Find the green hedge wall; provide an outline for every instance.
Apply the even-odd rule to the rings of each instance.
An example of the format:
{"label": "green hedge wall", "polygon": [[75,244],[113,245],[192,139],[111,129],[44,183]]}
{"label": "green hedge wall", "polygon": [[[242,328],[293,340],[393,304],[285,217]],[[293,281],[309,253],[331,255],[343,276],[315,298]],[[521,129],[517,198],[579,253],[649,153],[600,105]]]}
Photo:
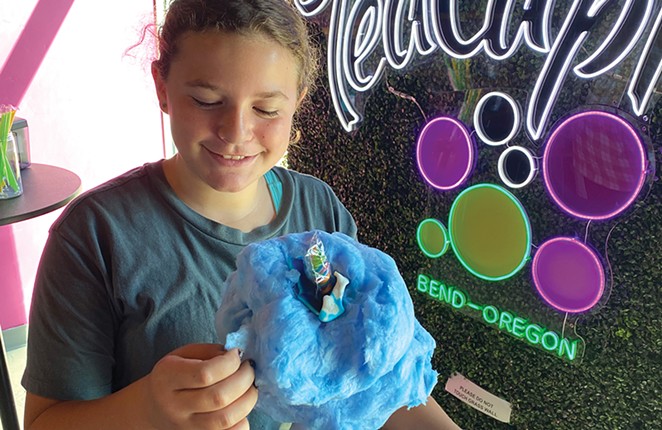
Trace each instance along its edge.
{"label": "green hedge wall", "polygon": [[[425,258],[416,244],[416,228],[423,219],[433,216],[446,221],[452,201],[460,192],[440,193],[425,185],[415,165],[415,144],[419,132],[427,120],[439,115],[461,115],[463,101],[475,102],[479,94],[496,89],[507,91],[524,105],[544,59],[524,47],[509,61],[497,63],[481,55],[454,65],[468,72],[459,81],[449,72],[450,60],[439,53],[403,74],[390,71],[367,99],[363,124],[351,135],[342,129],[331,104],[324,62],[318,88],[298,121],[304,140],[289,149],[289,164],[292,169],[316,175],[330,184],[358,222],[360,241],[393,255],[411,291],[418,319],[437,341],[433,364],[441,375],[433,395],[463,429],[662,429],[662,183],[653,175],[633,208],[616,220],[590,225],[563,215],[547,198],[539,175],[526,188],[512,191],[525,207],[531,222],[534,244],[553,234],[585,236],[608,263],[609,291],[597,310],[567,322],[566,330],[572,330],[584,340],[586,348],[581,361],[571,364],[417,292],[414,283],[419,272],[444,273],[448,282],[497,290],[494,301],[507,296],[507,306],[560,327],[563,317],[542,303],[532,289],[529,265],[510,280],[485,285],[462,269],[450,250],[440,261]],[[570,111],[590,105],[605,104],[630,110],[623,92],[627,81],[609,75],[589,82],[570,75],[565,84],[550,124]],[[453,372],[459,372],[488,391],[513,403],[511,424],[503,424],[470,407],[444,391],[445,382]],[[479,160],[467,186],[481,182],[501,184],[496,169],[499,150],[479,144]],[[662,102],[654,102],[647,114],[646,130],[649,134],[659,173],[662,156]],[[521,131],[514,141],[542,153]],[[311,25],[323,47],[325,38],[317,25]],[[464,106],[471,113],[472,104]]]}

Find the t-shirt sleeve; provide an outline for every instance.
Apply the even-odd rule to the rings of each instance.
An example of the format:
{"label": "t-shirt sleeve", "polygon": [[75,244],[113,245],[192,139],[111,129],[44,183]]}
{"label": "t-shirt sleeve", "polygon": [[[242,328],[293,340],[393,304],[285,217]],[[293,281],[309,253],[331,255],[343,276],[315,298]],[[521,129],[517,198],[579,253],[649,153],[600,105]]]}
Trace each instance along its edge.
{"label": "t-shirt sleeve", "polygon": [[317,185],[322,187],[322,192],[327,200],[327,205],[320,205],[320,207],[310,208],[313,211],[324,211],[324,208],[332,208],[333,212],[333,231],[334,231],[343,233],[357,240],[357,226],[353,217],[335,193],[330,185],[319,179],[315,178]]}
{"label": "t-shirt sleeve", "polygon": [[353,217],[336,195],[331,191],[337,203],[336,208],[337,215],[338,231],[346,234],[356,240],[357,238],[357,226]]}
{"label": "t-shirt sleeve", "polygon": [[30,313],[26,370],[22,382],[27,391],[41,396],[60,400],[87,399],[102,397],[112,392],[112,377],[115,324],[110,292],[107,287],[110,283],[106,273],[100,247],[91,234],[84,234],[68,239],[56,229],[52,229],[44,249],[37,274]]}
{"label": "t-shirt sleeve", "polygon": [[286,233],[291,233],[314,229],[320,229],[329,232],[341,232],[355,239],[357,238],[357,226],[353,217],[337,196],[331,186],[322,180],[313,176],[289,170],[282,170],[280,174],[289,176],[293,182],[292,189],[284,188],[284,193],[290,193],[293,201],[292,211],[288,214],[292,224]]}

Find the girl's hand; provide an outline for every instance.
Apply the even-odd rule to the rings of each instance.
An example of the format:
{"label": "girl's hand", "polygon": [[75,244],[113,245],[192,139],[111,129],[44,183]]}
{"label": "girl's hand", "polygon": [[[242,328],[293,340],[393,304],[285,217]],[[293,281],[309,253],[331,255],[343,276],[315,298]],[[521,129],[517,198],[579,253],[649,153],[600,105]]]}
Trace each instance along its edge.
{"label": "girl's hand", "polygon": [[241,362],[237,349],[227,351],[217,344],[190,344],[175,350],[161,359],[148,376],[146,385],[148,393],[149,419],[154,428],[166,430],[174,429],[249,429],[247,416],[256,404],[258,393],[253,384],[255,375],[253,369],[248,362]]}

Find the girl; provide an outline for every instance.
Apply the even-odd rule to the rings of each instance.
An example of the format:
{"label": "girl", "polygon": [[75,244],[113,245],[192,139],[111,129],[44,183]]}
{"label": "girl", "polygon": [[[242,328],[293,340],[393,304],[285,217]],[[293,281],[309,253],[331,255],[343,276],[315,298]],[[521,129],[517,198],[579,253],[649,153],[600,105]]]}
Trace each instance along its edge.
{"label": "girl", "polygon": [[[252,411],[258,395],[252,367],[235,350],[227,351],[215,344],[214,315],[220,303],[223,281],[234,268],[236,254],[249,243],[289,233],[317,229],[357,236],[353,219],[328,186],[315,178],[274,166],[284,154],[291,139],[292,120],[315,78],[316,56],[301,18],[285,0],[174,0],[160,32],[159,59],[151,65],[161,110],[170,116],[171,130],[178,153],[174,157],[134,169],[78,197],[52,226],[38,272],[29,324],[28,361],[23,383],[27,391],[25,429],[247,429],[278,429],[280,424]],[[425,407],[398,411],[388,422],[388,428],[422,428],[456,428],[432,398]]]}

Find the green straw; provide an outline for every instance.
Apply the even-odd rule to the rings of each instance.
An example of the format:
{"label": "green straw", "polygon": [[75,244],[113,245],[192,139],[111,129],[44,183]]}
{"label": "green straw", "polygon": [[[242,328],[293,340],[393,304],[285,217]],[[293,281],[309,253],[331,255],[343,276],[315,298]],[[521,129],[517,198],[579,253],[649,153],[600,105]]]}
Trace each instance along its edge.
{"label": "green straw", "polygon": [[0,114],[0,172],[2,172],[3,184],[3,187],[6,180],[8,186],[15,192],[19,191],[19,186],[18,181],[10,165],[7,154],[8,137],[15,114],[16,111],[12,109],[6,112]]}

